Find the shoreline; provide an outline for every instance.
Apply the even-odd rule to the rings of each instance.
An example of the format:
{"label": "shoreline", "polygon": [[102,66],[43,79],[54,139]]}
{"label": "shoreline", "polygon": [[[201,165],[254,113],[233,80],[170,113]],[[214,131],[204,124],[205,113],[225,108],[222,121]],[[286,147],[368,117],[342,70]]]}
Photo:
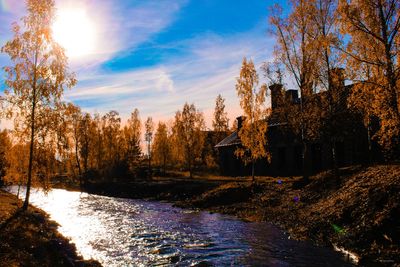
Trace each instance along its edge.
{"label": "shoreline", "polygon": [[371,167],[354,166],[341,169],[340,181],[336,181],[332,172],[324,172],[312,177],[310,183],[303,188],[299,189],[295,185],[299,178],[278,177],[280,178],[264,177],[258,178],[255,185],[248,179],[229,179],[225,180],[211,179],[178,179],[155,178],[151,181],[139,183],[109,183],[93,184],[87,187],[85,191],[90,193],[115,197],[158,200],[170,202],[181,208],[196,209],[231,215],[246,221],[268,222],[274,224],[297,240],[309,240],[319,246],[329,247],[333,249],[337,247],[350,253],[349,258],[359,257],[359,265],[364,266],[400,266],[400,246],[396,239],[400,233],[398,214],[400,214],[400,165],[379,165]]}
{"label": "shoreline", "polygon": [[102,266],[101,264],[93,259],[85,260],[79,255],[75,246],[69,239],[61,235],[57,229],[59,225],[54,221],[50,220],[49,215],[42,210],[30,205],[27,211],[22,211],[20,207],[22,207],[22,201],[12,194],[4,191],[0,188],[0,266],[71,266],[94,267]]}
{"label": "shoreline", "polygon": [[[301,177],[259,177],[254,185],[249,179],[239,178],[198,178],[193,179],[156,177],[151,181],[116,183],[99,183],[86,185],[84,192],[113,197],[167,201],[178,207],[231,215],[245,221],[268,222],[280,228],[294,239],[312,241],[315,245],[327,247],[347,253],[349,258],[359,257],[359,266],[400,266],[400,246],[398,242],[400,234],[400,165],[393,164],[368,167],[354,166],[340,169],[340,178],[338,182],[331,172],[324,172],[312,177],[309,184],[300,189],[296,185]],[[97,266],[95,265],[80,265],[84,266]]]}

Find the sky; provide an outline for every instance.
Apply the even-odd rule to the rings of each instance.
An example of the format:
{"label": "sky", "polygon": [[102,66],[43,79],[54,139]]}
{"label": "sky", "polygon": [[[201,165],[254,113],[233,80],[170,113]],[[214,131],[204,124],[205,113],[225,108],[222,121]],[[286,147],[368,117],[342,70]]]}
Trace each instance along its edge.
{"label": "sky", "polygon": [[[100,0],[56,0],[57,12],[70,8],[83,10],[94,29],[94,45],[88,54],[69,58],[69,69],[77,74],[78,84],[64,93],[64,100],[73,102],[81,107],[83,111],[104,114],[112,109],[119,112],[124,121],[136,107],[143,121],[150,115],[155,121],[172,119],[177,110],[181,110],[185,102],[192,103],[204,113],[207,125],[210,129],[217,94],[221,94],[225,99],[226,108],[231,123],[241,112],[235,88],[236,79],[239,75],[243,57],[252,58],[258,69],[264,61],[271,60],[275,40],[268,32],[268,8],[275,3],[284,4],[283,1],[239,0]],[[0,46],[12,38],[11,23],[20,19],[25,13],[24,0],[0,0]],[[0,54],[0,67],[10,64],[8,55]],[[0,95],[4,89],[4,72],[0,71]]]}

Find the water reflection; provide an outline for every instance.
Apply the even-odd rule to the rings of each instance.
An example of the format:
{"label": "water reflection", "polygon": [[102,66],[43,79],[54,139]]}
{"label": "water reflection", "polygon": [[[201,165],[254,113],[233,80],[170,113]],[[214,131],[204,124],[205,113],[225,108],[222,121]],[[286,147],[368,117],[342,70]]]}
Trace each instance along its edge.
{"label": "water reflection", "polygon": [[[71,238],[84,258],[93,258],[98,260],[105,266],[195,266],[199,264],[203,266],[344,266],[352,266],[344,261],[339,253],[326,249],[314,247],[307,243],[290,240],[281,232],[274,227],[264,223],[245,223],[228,216],[180,209],[165,203],[105,197],[76,192],[54,189],[46,195],[42,191],[33,190],[31,197],[32,204],[36,205],[50,214],[52,219],[60,224],[59,231],[64,235]],[[16,188],[11,188],[10,191],[16,192]]]}

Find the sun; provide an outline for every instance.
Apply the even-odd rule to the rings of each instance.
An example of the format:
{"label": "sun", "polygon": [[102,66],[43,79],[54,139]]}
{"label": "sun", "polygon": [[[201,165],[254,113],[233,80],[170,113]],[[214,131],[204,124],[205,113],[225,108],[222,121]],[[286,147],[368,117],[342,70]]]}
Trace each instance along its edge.
{"label": "sun", "polygon": [[94,25],[87,15],[84,9],[75,9],[70,8],[66,9],[61,9],[57,12],[55,21],[52,28],[54,40],[64,48],[68,57],[73,58],[86,56],[94,52],[96,43],[96,33]]}

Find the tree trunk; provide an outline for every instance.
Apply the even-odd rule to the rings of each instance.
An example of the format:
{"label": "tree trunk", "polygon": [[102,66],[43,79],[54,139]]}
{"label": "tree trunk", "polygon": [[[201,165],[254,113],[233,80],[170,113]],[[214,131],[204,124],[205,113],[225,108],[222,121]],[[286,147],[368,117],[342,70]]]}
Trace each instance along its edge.
{"label": "tree trunk", "polygon": [[[193,178],[192,171],[192,169],[191,158],[189,158],[188,163],[189,175],[191,180]],[[188,156],[190,157],[192,155]]]}
{"label": "tree trunk", "polygon": [[80,190],[82,191],[82,176],[80,162],[78,152],[78,144],[77,137],[75,137],[75,156],[76,162],[78,169],[78,174]]}
{"label": "tree trunk", "polygon": [[254,185],[255,181],[255,162],[253,158],[252,160],[252,182]]}
{"label": "tree trunk", "polygon": [[36,70],[37,64],[38,52],[37,50],[35,54],[34,65],[34,73],[32,87],[32,101],[31,120],[30,127],[31,125],[30,147],[29,156],[28,177],[26,192],[24,203],[22,209],[27,211],[29,203],[30,191],[32,179],[33,157],[34,142],[35,130],[35,122],[36,100],[36,94],[37,72],[37,68]]}
{"label": "tree trunk", "polygon": [[390,103],[391,106],[396,113],[398,120],[400,115],[399,112],[398,99],[397,84],[397,80],[394,69],[394,64],[392,56],[392,46],[389,40],[389,32],[387,20],[385,16],[382,3],[378,0],[379,15],[381,32],[384,46],[385,46],[385,55],[386,65],[385,67],[386,71],[386,75],[389,85],[389,92],[391,96]]}
{"label": "tree trunk", "polygon": [[152,178],[151,163],[151,157],[149,154],[148,163],[148,168],[149,178],[151,179]]}
{"label": "tree trunk", "polygon": [[[334,83],[332,76],[332,71],[330,61],[329,54],[327,46],[324,51],[325,61],[327,65],[328,87],[328,91],[329,111],[331,118],[329,123],[331,124],[331,129],[335,129],[328,132],[330,136],[331,142],[330,141],[332,156],[332,166],[336,182],[339,183],[339,174],[337,158],[336,142],[337,130],[336,131],[337,123],[337,98],[334,98],[334,94],[340,94],[341,88],[337,88],[341,85]],[[323,30],[323,35],[326,39],[327,36],[324,27]]]}
{"label": "tree trunk", "polygon": [[150,153],[151,147],[151,142],[149,142],[148,145],[148,169],[149,179],[152,179],[151,162],[151,151]]}
{"label": "tree trunk", "polygon": [[309,182],[310,168],[309,150],[308,143],[304,141],[303,142],[303,156],[302,160],[303,170],[303,175],[302,180],[304,184],[307,184]]}
{"label": "tree trunk", "polygon": [[332,160],[334,175],[335,179],[338,185],[340,183],[340,179],[339,172],[337,156],[336,143],[334,140],[332,144],[331,143],[332,149]]}
{"label": "tree trunk", "polygon": [[83,176],[83,181],[84,185],[87,184],[88,167],[88,152],[89,148],[88,147],[87,140],[85,140],[85,152],[83,158],[83,169],[84,167]]}
{"label": "tree trunk", "polygon": [[32,179],[33,156],[34,143],[35,125],[35,118],[36,98],[36,89],[34,86],[33,91],[33,98],[31,118],[31,131],[30,144],[29,159],[28,174],[28,178],[26,192],[25,200],[22,208],[23,210],[27,210],[29,203],[30,191]]}
{"label": "tree trunk", "polygon": [[193,177],[192,173],[192,169],[191,160],[189,160],[189,176],[191,180]]}
{"label": "tree trunk", "polygon": [[166,173],[166,158],[164,155],[163,160],[163,174],[165,177]]}
{"label": "tree trunk", "polygon": [[368,149],[368,164],[372,164],[373,159],[372,156],[372,146],[371,137],[371,133],[370,118],[368,117],[367,133]]}

